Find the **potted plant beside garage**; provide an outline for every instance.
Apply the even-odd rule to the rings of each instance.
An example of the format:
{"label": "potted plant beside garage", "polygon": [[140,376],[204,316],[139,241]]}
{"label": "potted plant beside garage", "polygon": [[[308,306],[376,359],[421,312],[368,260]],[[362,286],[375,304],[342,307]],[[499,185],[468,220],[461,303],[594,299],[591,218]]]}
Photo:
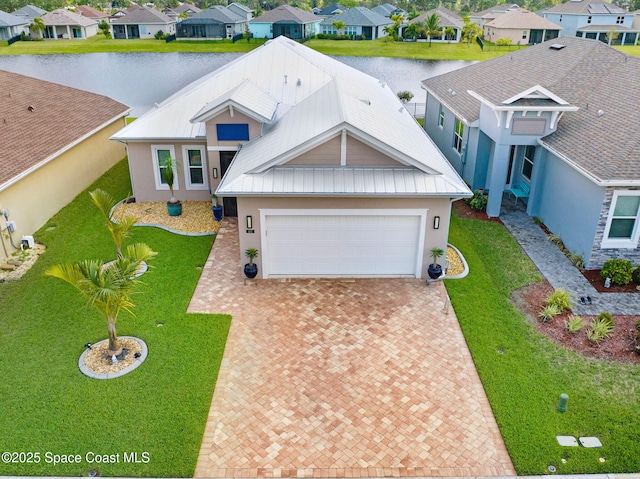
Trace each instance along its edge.
{"label": "potted plant beside garage", "polygon": [[217,196],[214,192],[214,194],[212,194],[213,205],[212,206],[213,217],[214,215],[214,220],[218,222],[222,220],[223,214],[223,209],[221,205],[219,205]]}
{"label": "potted plant beside garage", "polygon": [[442,265],[437,264],[437,260],[444,255],[444,250],[440,248],[435,247],[430,250],[430,255],[433,259],[433,263],[428,267],[428,274],[431,279],[435,279],[439,278],[442,274]]}
{"label": "potted plant beside garage", "polygon": [[168,185],[170,190],[171,196],[167,204],[167,208],[169,216],[179,216],[182,212],[182,206],[181,201],[175,198],[173,188],[175,177],[175,173],[177,166],[176,160],[170,156],[163,162],[162,181]]}
{"label": "potted plant beside garage", "polygon": [[248,248],[245,252],[245,256],[249,257],[249,263],[244,265],[244,274],[250,279],[255,278],[258,272],[258,268],[256,264],[253,263],[253,259],[255,259],[258,255],[258,250],[254,248]]}

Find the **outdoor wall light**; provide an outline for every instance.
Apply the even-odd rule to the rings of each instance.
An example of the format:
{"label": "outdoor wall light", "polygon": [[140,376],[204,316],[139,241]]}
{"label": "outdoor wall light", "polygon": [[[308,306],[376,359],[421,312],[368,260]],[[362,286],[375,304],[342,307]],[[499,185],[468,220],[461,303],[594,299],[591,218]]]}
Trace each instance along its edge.
{"label": "outdoor wall light", "polygon": [[439,229],[440,223],[440,218],[439,216],[435,216],[434,219],[433,228],[435,229]]}
{"label": "outdoor wall light", "polygon": [[212,171],[212,175],[214,179],[217,179],[218,177],[218,170],[217,168],[213,168]]}
{"label": "outdoor wall light", "polygon": [[252,216],[248,215],[247,217],[246,215],[246,223],[247,229],[252,229],[253,225],[252,224]]}

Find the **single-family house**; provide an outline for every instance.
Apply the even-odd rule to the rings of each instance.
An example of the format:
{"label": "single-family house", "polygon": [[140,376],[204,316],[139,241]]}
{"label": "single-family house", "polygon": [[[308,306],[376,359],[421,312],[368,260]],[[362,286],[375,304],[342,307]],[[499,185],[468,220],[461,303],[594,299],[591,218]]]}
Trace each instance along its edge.
{"label": "single-family house", "polygon": [[88,5],[79,5],[75,7],[75,12],[87,18],[95,20],[99,23],[103,21],[109,22],[109,15],[105,12],[92,7]]}
{"label": "single-family house", "polygon": [[29,30],[29,23],[26,19],[1,11],[0,12],[0,41],[4,40],[6,41],[18,36],[22,33],[28,34]]}
{"label": "single-family house", "polygon": [[8,210],[8,219],[15,229],[8,239],[7,220],[4,214],[0,214],[0,260],[14,252],[12,244],[20,248],[22,236],[33,235],[49,218],[127,154],[123,146],[108,139],[125,125],[124,117],[130,110],[127,106],[104,96],[0,70],[0,91],[12,93],[3,95],[0,123],[2,127],[0,138],[0,210]]}
{"label": "single-family house", "polygon": [[408,24],[409,25],[426,22],[428,18],[434,14],[437,15],[441,29],[441,34],[438,36],[432,36],[431,41],[459,42],[461,38],[462,27],[464,26],[464,21],[458,14],[442,6],[440,6],[435,9],[430,10],[406,22],[407,23],[402,25],[401,36],[404,36],[404,30]]}
{"label": "single-family house", "polygon": [[178,16],[186,15],[189,18],[201,12],[202,9],[190,3],[185,2],[172,10],[179,15]]}
{"label": "single-family house", "polygon": [[322,19],[310,12],[288,5],[282,5],[272,10],[266,11],[258,17],[253,19],[249,22],[250,30],[253,37],[260,38],[275,38],[281,35],[293,39],[300,39],[314,36],[320,32],[319,25]]}
{"label": "single-family house", "polygon": [[395,15],[400,15],[406,20],[408,17],[408,13],[404,10],[392,4],[387,3],[385,4],[379,5],[372,8],[372,12],[373,11],[387,18],[390,18]]}
{"label": "single-family house", "polygon": [[41,8],[37,7],[33,5],[25,5],[25,6],[11,13],[12,15],[17,16],[26,20],[28,24],[32,24],[35,18],[40,18],[45,15],[47,11]]}
{"label": "single-family house", "polygon": [[124,11],[125,15],[113,18],[111,22],[114,39],[143,39],[154,38],[156,34],[161,31],[166,35],[173,35],[176,31],[176,19],[171,18],[164,13],[145,6],[133,6]]}
{"label": "single-family house", "polygon": [[214,5],[182,21],[177,25],[176,32],[176,37],[184,39],[230,39],[239,34],[243,34],[247,28],[248,22],[245,17],[237,14],[228,8],[218,5]]}
{"label": "single-family house", "polygon": [[84,17],[81,15],[70,11],[66,9],[58,9],[51,12],[47,13],[41,17],[45,26],[45,30],[42,34],[43,38],[48,39],[86,39],[98,33],[98,22],[92,19]]}
{"label": "single-family house", "polygon": [[544,18],[558,25],[563,27],[561,36],[574,36],[592,39],[597,39],[606,43],[616,45],[637,45],[640,28],[633,25],[635,15],[622,7],[617,6],[603,0],[571,0],[564,3],[556,5],[546,10],[543,14]]}
{"label": "single-family house", "polygon": [[252,19],[253,17],[254,10],[250,8],[245,5],[235,2],[233,2],[227,6],[228,9],[237,14],[243,17],[248,21]]}
{"label": "single-family house", "polygon": [[640,260],[640,111],[632,100],[640,97],[640,58],[629,56],[598,41],[573,37],[562,37],[422,81],[428,94],[424,128],[455,168],[473,188],[488,191],[487,215],[495,217],[501,215],[501,201],[525,202],[528,215],[540,218],[553,233],[561,238],[570,251],[582,255],[587,268],[598,269],[608,257],[630,258],[636,265]]}
{"label": "single-family house", "polygon": [[[385,27],[394,23],[390,19],[379,14],[365,7],[354,7],[340,14],[327,18],[320,23],[322,34],[342,34],[349,35],[355,38],[359,38],[367,40],[374,40],[386,36]],[[347,26],[338,32],[332,22],[342,21]]]}
{"label": "single-family house", "polygon": [[524,9],[517,9],[505,13],[497,17],[483,26],[484,39],[489,41],[495,43],[500,39],[507,39],[512,41],[512,44],[519,45],[530,45],[540,43],[558,37],[561,27],[550,21],[534,13]]}
{"label": "single-family house", "polygon": [[349,8],[339,4],[332,4],[319,10],[316,14],[324,17],[328,17],[332,16],[346,12]]}
{"label": "single-family house", "polygon": [[[385,83],[281,35],[184,88],[111,137],[126,144],[136,201],[166,201],[169,196],[168,185],[161,181],[168,156],[182,166],[176,169],[174,196],[181,200],[208,200],[214,191],[222,201],[225,216],[238,217],[240,251],[255,247],[260,253],[257,262],[262,278],[282,276],[397,276],[426,277],[430,249],[446,247],[452,198],[469,197],[471,191]],[[238,266],[247,261],[238,257]]]}
{"label": "single-family house", "polygon": [[471,22],[475,23],[481,27],[485,24],[508,12],[520,9],[521,7],[516,4],[510,4],[507,3],[503,4],[499,4],[476,13],[470,14],[469,17]]}

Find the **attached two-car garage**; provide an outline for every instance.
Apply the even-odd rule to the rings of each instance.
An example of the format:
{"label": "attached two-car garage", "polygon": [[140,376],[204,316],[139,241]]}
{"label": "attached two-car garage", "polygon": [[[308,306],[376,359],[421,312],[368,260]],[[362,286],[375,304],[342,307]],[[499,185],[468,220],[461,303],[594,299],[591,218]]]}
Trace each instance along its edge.
{"label": "attached two-car garage", "polygon": [[264,276],[404,276],[419,277],[422,266],[426,210],[262,210],[261,215]]}

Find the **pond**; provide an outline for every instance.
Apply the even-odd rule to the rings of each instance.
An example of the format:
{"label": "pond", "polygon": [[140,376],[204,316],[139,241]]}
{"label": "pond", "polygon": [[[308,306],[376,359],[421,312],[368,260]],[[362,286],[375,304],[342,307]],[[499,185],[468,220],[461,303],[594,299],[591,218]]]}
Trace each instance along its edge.
{"label": "pond", "polygon": [[[0,56],[0,69],[22,74],[109,96],[133,108],[132,116],[139,116],[153,106],[193,81],[239,57],[239,53],[93,53],[73,55],[30,55]],[[387,83],[394,92],[408,90],[414,94],[413,102],[425,102],[425,93],[420,86],[421,80],[472,64],[468,61],[433,61],[376,57],[333,57],[336,59]]]}

